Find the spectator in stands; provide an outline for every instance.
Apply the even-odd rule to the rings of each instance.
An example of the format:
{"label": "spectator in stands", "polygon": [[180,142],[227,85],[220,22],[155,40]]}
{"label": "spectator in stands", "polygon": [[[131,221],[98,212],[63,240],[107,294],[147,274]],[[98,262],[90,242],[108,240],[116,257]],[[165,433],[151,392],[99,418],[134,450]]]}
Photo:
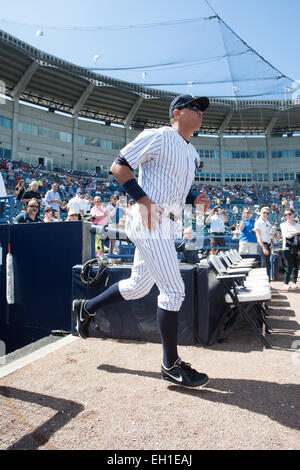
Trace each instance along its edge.
{"label": "spectator in stands", "polygon": [[25,191],[25,192],[23,195],[22,202],[26,204],[27,205],[31,199],[35,199],[39,201],[39,203],[40,205],[42,201],[42,197],[39,191],[38,190],[39,187],[37,182],[38,181],[34,180],[29,184],[29,189]]}
{"label": "spectator in stands", "polygon": [[238,249],[239,245],[240,232],[239,223],[235,224],[237,225],[232,225],[231,229],[230,230],[232,238],[231,237],[230,247],[233,248]]}
{"label": "spectator in stands", "polygon": [[[117,227],[119,223],[120,215],[119,205],[120,203],[119,198],[117,195],[113,195],[110,199],[110,210],[109,214],[110,222],[112,226]],[[110,250],[116,255],[118,254],[118,250],[116,248],[115,250],[116,240],[111,240],[110,243]]]}
{"label": "spectator in stands", "polygon": [[250,208],[245,207],[242,216],[242,220],[240,226],[240,235],[239,250],[240,254],[257,254],[257,238],[254,229],[255,221],[252,217],[251,213]]}
{"label": "spectator in stands", "polygon": [[59,213],[60,211],[60,206],[62,202],[61,199],[60,195],[58,191],[58,185],[57,183],[53,183],[52,185],[52,189],[46,192],[45,197],[45,204],[53,208],[53,210]]}
{"label": "spectator in stands", "polygon": [[85,204],[83,201],[82,196],[83,198],[83,193],[81,189],[79,188],[78,188],[74,197],[69,200],[68,205],[68,209],[69,211],[72,209],[76,211],[76,213],[81,214],[79,215],[84,216],[85,212]]}
{"label": "spectator in stands", "polygon": [[91,209],[91,202],[90,195],[86,193],[83,198],[82,200],[85,206],[85,214],[83,215],[89,214]]}
{"label": "spectator in stands", "polygon": [[211,254],[216,254],[216,247],[221,247],[224,252],[225,245],[225,223],[229,221],[225,212],[225,211],[218,206],[217,206],[210,210],[209,216],[206,219],[205,223],[210,224],[211,240]]}
{"label": "spectator in stands", "polygon": [[25,211],[22,212],[15,217],[14,222],[15,224],[24,223],[32,223],[43,222],[43,219],[40,217],[39,213],[40,205],[38,200],[36,199],[33,199],[29,200]]}
{"label": "spectator in stands", "polygon": [[235,215],[236,216],[238,214],[239,210],[237,206],[238,205],[234,205],[232,209],[232,211]]}
{"label": "spectator in stands", "polygon": [[46,206],[44,210],[44,222],[58,222],[60,221],[56,216],[55,218],[53,212],[54,212],[52,207],[50,206]]}
{"label": "spectator in stands", "polygon": [[[16,180],[15,178],[15,174],[12,168],[11,166],[8,172],[7,185],[7,189],[11,190],[10,191],[15,189]],[[10,161],[9,163],[11,163]]]}
{"label": "spectator in stands", "polygon": [[117,225],[119,221],[119,196],[115,195],[112,195],[110,199],[110,218],[113,219],[114,223]]}
{"label": "spectator in stands", "polygon": [[257,251],[259,255],[260,253],[261,259],[261,267],[266,267],[268,275],[270,281],[270,262],[271,252],[272,244],[271,246],[272,227],[268,219],[270,212],[270,208],[266,206],[261,209],[260,213],[260,217],[255,221],[254,230],[256,234],[257,240]]}
{"label": "spectator in stands", "polygon": [[14,194],[16,203],[17,211],[20,213],[23,207],[22,199],[25,192],[25,183],[24,179],[20,179],[15,189],[15,193]]}
{"label": "spectator in stands", "polygon": [[68,211],[68,203],[65,199],[62,203],[61,208],[60,206],[60,211],[63,213],[67,213]]}
{"label": "spectator in stands", "polygon": [[287,204],[287,200],[284,196],[282,199],[282,204],[281,202],[283,210],[285,210],[285,208]]}
{"label": "spectator in stands", "polygon": [[81,214],[77,211],[75,210],[77,209],[70,209],[68,213],[68,217],[67,217],[66,221],[77,221],[81,220]]}
{"label": "spectator in stands", "polygon": [[286,221],[281,224],[280,227],[282,234],[282,248],[284,256],[285,262],[284,282],[283,291],[289,291],[289,282],[292,275],[292,283],[291,290],[295,290],[297,288],[297,284],[299,264],[299,260],[297,254],[298,248],[292,243],[288,243],[294,241],[294,237],[300,235],[300,224],[296,223],[294,219],[294,210],[287,207],[285,211]]}
{"label": "spectator in stands", "polygon": [[61,195],[62,195],[63,198],[67,197],[66,187],[63,181],[59,186],[59,190]]}
{"label": "spectator in stands", "polygon": [[102,201],[100,196],[95,196],[94,199],[94,205],[91,210],[90,213],[93,218],[93,224],[99,225],[98,224],[103,226],[108,224],[109,219],[109,215],[110,211],[103,206]]}

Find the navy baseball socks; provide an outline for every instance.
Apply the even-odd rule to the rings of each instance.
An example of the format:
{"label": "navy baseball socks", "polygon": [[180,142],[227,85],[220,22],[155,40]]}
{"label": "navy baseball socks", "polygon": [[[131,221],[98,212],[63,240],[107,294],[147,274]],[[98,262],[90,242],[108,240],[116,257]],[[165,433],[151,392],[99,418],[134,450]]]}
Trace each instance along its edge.
{"label": "navy baseball socks", "polygon": [[157,321],[162,343],[163,351],[163,363],[167,367],[171,367],[175,362],[178,358],[177,344],[178,324],[179,311],[169,311],[158,307],[157,310]]}
{"label": "navy baseball socks", "polygon": [[[184,362],[178,357],[177,344],[178,322],[179,312],[165,310],[157,307],[157,320],[162,342],[163,352],[163,362],[161,366],[161,370],[162,378],[174,384],[190,387],[195,387],[204,386],[209,380],[207,375],[192,369],[190,364]],[[119,290],[118,283],[115,283],[104,292],[98,296],[90,300],[80,299],[73,300],[73,310],[76,315],[77,323],[76,328],[80,337],[86,339],[89,335],[89,327],[91,319],[95,316],[97,310],[111,304],[124,300]]]}
{"label": "navy baseball socks", "polygon": [[85,339],[89,336],[88,332],[91,319],[95,316],[97,310],[111,304],[124,300],[119,290],[118,283],[116,283],[111,286],[105,291],[99,295],[90,300],[80,299],[75,299],[73,302],[73,311],[75,312],[77,321],[76,328],[80,337]]}
{"label": "navy baseball socks", "polygon": [[191,365],[182,361],[178,356],[177,347],[178,322],[179,312],[165,310],[158,307],[157,312],[157,319],[162,341],[163,351],[163,361],[161,367],[161,374],[163,379],[175,384],[190,387],[196,387],[203,386],[208,383],[209,378],[206,374],[200,373],[190,367]]}

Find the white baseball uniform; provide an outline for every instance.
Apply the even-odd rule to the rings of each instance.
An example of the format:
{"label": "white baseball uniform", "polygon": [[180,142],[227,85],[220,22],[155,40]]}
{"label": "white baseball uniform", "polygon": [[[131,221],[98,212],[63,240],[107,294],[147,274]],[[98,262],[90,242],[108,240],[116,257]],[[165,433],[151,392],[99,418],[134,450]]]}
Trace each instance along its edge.
{"label": "white baseball uniform", "polygon": [[136,246],[134,262],[130,278],[119,282],[119,290],[124,299],[131,300],[143,297],[150,291],[155,282],[160,292],[158,299],[158,306],[164,310],[179,311],[185,295],[183,281],[181,277],[178,258],[174,243],[176,228],[176,223],[167,216],[170,212],[174,214],[180,216],[185,204],[186,199],[194,179],[195,171],[199,164],[200,158],[194,146],[186,141],[176,130],[170,127],[162,127],[158,129],[145,130],[133,141],[121,150],[121,154],[133,169],[140,167],[138,183],[150,199],[164,209],[164,214],[161,219],[161,223],[155,231],[142,227],[139,209],[137,203],[128,214],[126,222],[126,230],[128,237]]}

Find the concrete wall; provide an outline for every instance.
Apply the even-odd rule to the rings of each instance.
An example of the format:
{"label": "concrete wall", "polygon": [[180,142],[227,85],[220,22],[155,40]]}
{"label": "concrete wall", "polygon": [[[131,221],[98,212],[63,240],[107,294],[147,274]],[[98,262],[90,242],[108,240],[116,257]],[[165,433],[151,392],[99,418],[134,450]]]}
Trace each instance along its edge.
{"label": "concrete wall", "polygon": [[[49,162],[53,161],[53,166],[66,167],[71,167],[72,163],[80,169],[92,170],[97,167],[108,168],[119,153],[119,149],[110,149],[88,145],[79,145],[74,149],[73,144],[52,138],[41,137],[29,134],[18,132],[17,139],[17,158],[30,162],[38,162],[39,157],[47,158]],[[203,158],[204,164],[203,173],[215,173],[222,174],[223,181],[226,173],[269,173],[269,182],[272,182],[272,173],[277,172],[289,172],[300,173],[300,158],[285,158],[275,159],[270,157],[263,159],[240,159],[236,160],[230,159],[217,159]],[[19,103],[19,122],[24,122],[38,126],[52,129],[73,134],[74,118]],[[78,136],[86,136],[99,138],[125,144],[126,140],[126,128],[113,125],[109,126],[100,123],[78,119]],[[223,136],[223,151],[241,150],[250,151],[264,151],[268,153],[267,141],[265,137],[236,138]],[[300,136],[286,138],[278,137],[270,137],[269,155],[274,150],[300,150]],[[200,137],[192,137],[192,142],[197,149],[221,150],[219,137],[198,136]],[[0,126],[0,147],[10,149],[12,145],[12,130]],[[7,99],[5,104],[0,105],[0,115],[12,119],[13,115],[13,102]],[[129,140],[133,139],[141,130],[129,129]]]}

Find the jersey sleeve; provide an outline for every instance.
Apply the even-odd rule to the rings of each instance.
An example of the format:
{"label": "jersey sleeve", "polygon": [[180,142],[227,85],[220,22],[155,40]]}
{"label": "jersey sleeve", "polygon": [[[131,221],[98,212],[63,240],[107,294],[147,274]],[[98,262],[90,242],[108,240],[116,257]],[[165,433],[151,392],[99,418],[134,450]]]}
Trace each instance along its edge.
{"label": "jersey sleeve", "polygon": [[197,153],[195,157],[195,171],[199,170],[201,166],[200,163],[201,163],[201,159],[198,153]]}
{"label": "jersey sleeve", "polygon": [[141,133],[131,142],[121,150],[121,154],[126,160],[132,169],[138,168],[139,166],[147,161],[152,160],[158,158],[161,152],[162,145],[163,139],[162,133],[155,129],[153,130],[146,130]]}

